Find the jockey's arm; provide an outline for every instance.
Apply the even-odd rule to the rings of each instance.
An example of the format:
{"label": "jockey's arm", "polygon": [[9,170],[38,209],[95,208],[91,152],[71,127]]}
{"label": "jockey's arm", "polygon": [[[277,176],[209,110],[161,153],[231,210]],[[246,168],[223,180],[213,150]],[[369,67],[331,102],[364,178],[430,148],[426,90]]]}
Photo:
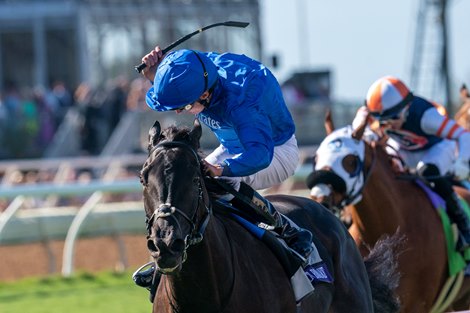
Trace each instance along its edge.
{"label": "jockey's arm", "polygon": [[439,137],[447,139],[455,140],[458,142],[459,154],[459,158],[463,159],[464,161],[468,161],[470,158],[470,132],[459,125],[452,119],[447,116],[440,114],[437,109],[431,108],[426,111],[423,115],[421,122],[421,127],[423,131],[429,134],[438,136]]}
{"label": "jockey's arm", "polygon": [[[357,111],[352,123],[353,130],[359,127],[364,121],[367,117],[368,115],[368,111],[366,106],[361,106]],[[368,123],[370,122],[369,120]]]}
{"label": "jockey's arm", "polygon": [[436,136],[457,141],[458,145],[458,156],[454,163],[453,168],[454,175],[455,175],[461,180],[467,179],[470,171],[470,132],[458,124],[452,119],[447,116],[440,114],[437,109],[431,108],[424,113],[421,120],[421,127],[423,131]]}
{"label": "jockey's arm", "polygon": [[383,138],[387,137],[380,129],[379,121],[372,116],[370,116],[366,106],[361,106],[358,110],[356,114],[352,123],[352,128],[355,129],[359,127],[364,121],[367,117],[367,126],[364,134],[364,138],[368,141],[375,141],[379,139],[378,137]]}
{"label": "jockey's arm", "polygon": [[253,114],[248,114],[251,112],[245,112],[245,118],[234,123],[239,137],[239,139],[244,148],[244,152],[232,158],[227,159],[223,162],[227,164],[224,168],[223,175],[226,176],[247,176],[255,173],[269,166],[273,157],[274,144],[270,134],[271,128],[267,121],[259,118],[255,118]]}

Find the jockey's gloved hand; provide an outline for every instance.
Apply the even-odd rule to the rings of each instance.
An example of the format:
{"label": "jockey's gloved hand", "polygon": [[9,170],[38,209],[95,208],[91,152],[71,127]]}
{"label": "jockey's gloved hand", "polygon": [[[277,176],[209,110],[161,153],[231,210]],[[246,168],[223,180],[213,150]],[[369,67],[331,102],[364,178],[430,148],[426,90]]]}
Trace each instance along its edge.
{"label": "jockey's gloved hand", "polygon": [[453,172],[456,177],[460,180],[465,180],[469,178],[470,171],[470,167],[469,160],[465,160],[461,158],[457,158],[453,165]]}

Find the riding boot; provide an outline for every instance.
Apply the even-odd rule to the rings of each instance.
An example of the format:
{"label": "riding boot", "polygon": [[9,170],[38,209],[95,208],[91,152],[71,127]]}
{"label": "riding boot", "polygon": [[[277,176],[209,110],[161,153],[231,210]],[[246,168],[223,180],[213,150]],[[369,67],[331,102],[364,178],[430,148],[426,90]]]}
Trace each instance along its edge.
{"label": "riding boot", "polygon": [[437,166],[433,164],[428,163],[424,165],[419,169],[419,173],[432,184],[433,190],[441,196],[445,201],[448,215],[452,222],[456,224],[461,234],[463,242],[460,248],[463,250],[470,245],[470,221],[462,207],[457,195],[453,189],[452,183],[449,180],[442,176]]}
{"label": "riding boot", "polygon": [[463,208],[460,201],[458,197],[454,192],[446,201],[447,211],[450,218],[457,226],[464,241],[461,248],[463,250],[470,246],[470,220]]}
{"label": "riding boot", "polygon": [[312,233],[308,230],[300,227],[293,222],[282,214],[276,211],[274,214],[275,218],[280,221],[281,226],[274,229],[286,243],[290,247],[301,256],[305,259],[307,259],[313,250],[312,241]]}
{"label": "riding boot", "polygon": [[161,278],[161,274],[157,271],[155,271],[155,262],[149,262],[138,269],[133,273],[132,278],[136,285],[147,289],[150,293],[149,298],[152,303],[156,293],[157,288],[159,284]]}
{"label": "riding boot", "polygon": [[[262,196],[250,186],[244,183],[241,183],[239,192],[241,193],[249,199],[251,199],[251,203],[250,207],[254,209],[256,214],[261,220],[261,222],[271,227],[285,241],[287,245],[304,258],[307,259],[313,249],[312,246],[312,234],[309,230],[301,228],[295,224],[286,217],[277,211],[271,203],[271,202]],[[231,201],[236,203],[240,198],[235,198]],[[247,205],[242,206],[247,208]]]}

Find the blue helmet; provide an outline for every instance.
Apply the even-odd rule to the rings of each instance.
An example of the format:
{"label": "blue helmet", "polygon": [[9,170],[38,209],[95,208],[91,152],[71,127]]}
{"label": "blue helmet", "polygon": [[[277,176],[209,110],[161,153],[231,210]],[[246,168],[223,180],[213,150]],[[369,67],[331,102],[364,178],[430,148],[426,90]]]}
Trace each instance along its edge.
{"label": "blue helmet", "polygon": [[166,111],[180,108],[195,101],[216,82],[218,76],[217,67],[205,54],[196,51],[183,49],[172,52],[165,57],[159,65],[154,80],[154,93],[151,97],[147,96],[147,104],[153,109],[157,111]]}

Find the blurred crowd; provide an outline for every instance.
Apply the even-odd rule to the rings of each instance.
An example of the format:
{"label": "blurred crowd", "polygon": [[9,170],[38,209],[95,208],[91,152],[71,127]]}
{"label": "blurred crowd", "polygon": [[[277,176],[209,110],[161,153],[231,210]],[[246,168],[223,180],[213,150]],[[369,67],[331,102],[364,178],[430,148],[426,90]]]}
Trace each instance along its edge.
{"label": "blurred crowd", "polygon": [[54,81],[48,89],[38,87],[34,88],[19,86],[13,83],[7,83],[0,92],[0,159],[37,158],[42,157],[47,148],[51,144],[67,113],[71,109],[78,111],[81,117],[80,123],[81,150],[83,155],[95,155],[99,154],[124,113],[129,110],[142,110],[145,106],[145,92],[149,85],[142,77],[131,81],[123,77],[118,77],[106,83],[104,87],[94,87],[84,81],[73,91],[61,81]]}

